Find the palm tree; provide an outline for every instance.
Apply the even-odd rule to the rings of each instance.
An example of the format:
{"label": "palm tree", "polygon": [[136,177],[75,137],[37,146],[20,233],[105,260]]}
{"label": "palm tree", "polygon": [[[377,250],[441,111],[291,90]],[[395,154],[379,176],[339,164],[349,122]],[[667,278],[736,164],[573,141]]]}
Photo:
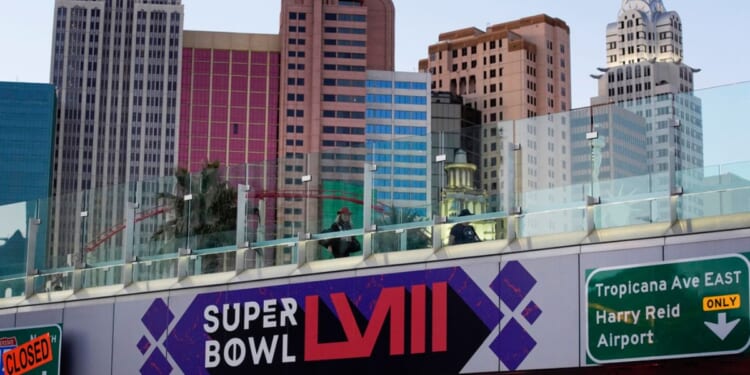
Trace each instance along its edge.
{"label": "palm tree", "polygon": [[[158,195],[158,199],[164,199],[172,209],[174,217],[161,225],[152,235],[152,239],[179,239],[186,239],[186,247],[194,249],[204,249],[231,245],[235,242],[237,199],[237,191],[221,178],[218,160],[205,164],[200,172],[192,175],[185,168],[179,168],[175,174],[176,185],[173,193],[163,192]],[[205,256],[204,261],[204,266],[215,261],[216,256]],[[186,195],[191,198],[186,200]]]}

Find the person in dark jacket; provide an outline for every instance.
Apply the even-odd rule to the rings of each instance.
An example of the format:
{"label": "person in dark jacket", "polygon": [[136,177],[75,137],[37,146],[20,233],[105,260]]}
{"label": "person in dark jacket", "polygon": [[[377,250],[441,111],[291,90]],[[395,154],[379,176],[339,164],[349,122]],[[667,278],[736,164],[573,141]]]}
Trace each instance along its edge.
{"label": "person in dark jacket", "polygon": [[[456,223],[451,229],[449,239],[449,243],[450,245],[476,242],[480,242],[481,240],[478,235],[477,235],[473,226],[469,224],[465,223]],[[473,214],[467,209],[464,209],[460,212],[459,216],[469,216]]]}
{"label": "person in dark jacket", "polygon": [[[322,240],[321,245],[328,248],[332,253],[335,258],[347,257],[351,253],[359,251],[361,248],[360,244],[357,239],[351,236],[346,236],[329,239],[331,240],[323,241]],[[337,213],[336,220],[326,232],[348,231],[352,229],[351,220],[351,211],[346,207],[342,207]]]}

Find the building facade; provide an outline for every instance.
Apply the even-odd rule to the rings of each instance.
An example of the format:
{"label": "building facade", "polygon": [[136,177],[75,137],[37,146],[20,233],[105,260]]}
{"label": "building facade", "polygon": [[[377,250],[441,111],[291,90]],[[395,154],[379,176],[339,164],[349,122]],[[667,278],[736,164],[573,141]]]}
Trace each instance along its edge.
{"label": "building facade", "polygon": [[455,216],[459,216],[463,209],[467,209],[473,214],[481,214],[487,212],[487,204],[488,202],[486,193],[473,185],[474,176],[477,170],[477,166],[475,164],[468,162],[466,152],[459,148],[455,153],[452,162],[446,164],[445,169],[447,177],[446,185],[441,194],[440,203],[440,216],[444,217]]}
{"label": "building facade", "polygon": [[[266,193],[277,191],[277,156],[279,121],[280,44],[278,35],[187,31],[183,32],[183,48],[178,165],[192,173],[200,171],[208,162],[218,161],[231,185],[243,184],[249,186],[248,197],[251,207],[257,208],[257,212],[251,214],[262,228],[275,228],[276,198]],[[259,233],[255,240],[267,237],[265,233]]]}
{"label": "building facade", "polygon": [[[104,233],[123,220],[126,200],[149,206],[157,203],[141,199],[150,195],[136,182],[174,175],[177,159],[179,109],[179,85],[181,72],[183,9],[180,0],[101,0],[91,1],[57,0],[55,4],[51,70],[51,82],[58,88],[59,106],[53,180],[55,197],[52,239],[51,244],[55,256],[80,252],[99,233]],[[119,238],[113,237],[111,241],[115,244]],[[62,263],[55,258],[55,265]]]}
{"label": "building facade", "polygon": [[276,158],[278,142],[280,51],[278,35],[245,34],[192,31],[183,32],[183,57],[181,91],[181,106],[178,165],[192,172],[199,171],[206,162],[217,161],[223,166],[265,163]]}
{"label": "building facade", "polygon": [[377,166],[372,183],[375,191],[376,204],[399,210],[406,210],[416,217],[430,218],[432,213],[431,180],[431,143],[429,74],[421,73],[376,71],[370,69],[367,73],[366,114],[366,135],[367,161]]}
{"label": "building facade", "polygon": [[[482,160],[479,165],[482,187],[490,196],[492,209],[502,209],[502,175],[508,173],[499,168],[503,166],[502,144],[515,142],[506,131],[504,139],[497,127],[515,126],[512,121],[570,110],[571,101],[570,68],[570,29],[564,21],[542,14],[491,26],[484,31],[473,27],[440,34],[438,43],[430,45],[428,58],[420,61],[420,70],[432,73],[432,90],[445,91],[462,96],[464,101],[482,113],[481,121],[486,130],[482,129]],[[530,162],[529,168],[536,168],[535,160],[546,160],[535,155],[537,150],[532,143],[521,147],[525,156]],[[527,184],[530,190],[542,186],[534,180]],[[566,183],[560,175],[559,183]],[[511,121],[510,125],[501,123]]]}
{"label": "building facade", "polygon": [[3,228],[13,228],[0,233],[0,275],[16,274],[25,272],[25,267],[28,233],[28,218],[39,218],[42,222],[37,231],[35,258],[38,262],[43,262],[46,248],[45,241],[49,219],[48,202],[52,192],[52,155],[55,132],[56,95],[54,86],[49,84],[0,82],[0,131],[3,135],[0,139],[0,170],[0,209],[3,219]]}
{"label": "building facade", "polygon": [[[606,180],[619,179],[649,174],[646,162],[646,123],[643,117],[616,105],[601,105],[578,109],[570,111],[571,137],[570,173],[572,184],[584,184]],[[598,196],[600,192],[592,191],[592,196]]]}
{"label": "building facade", "polygon": [[694,75],[697,71],[684,63],[683,31],[681,20],[677,12],[667,10],[661,0],[624,0],[616,21],[607,25],[607,67],[599,69],[602,74],[598,74],[598,96],[591,99],[591,105],[614,103],[645,118],[647,151],[645,162],[649,172],[662,172],[703,167],[703,140],[701,100],[693,95]]}
{"label": "building facade", "polygon": [[278,195],[285,198],[280,199],[279,236],[295,236],[301,231],[314,232],[319,229],[321,217],[321,197],[339,186],[361,186],[365,153],[365,126],[367,69],[392,71],[394,66],[394,6],[390,0],[343,1],[283,0],[281,6],[280,29],[281,52],[279,142],[279,178]]}
{"label": "building facade", "polygon": [[47,199],[51,194],[51,186],[52,156],[56,107],[56,97],[54,85],[45,84],[5,82],[0,82],[0,130],[4,136],[0,139],[0,160],[4,160],[0,168],[0,175],[4,179],[0,191],[0,205],[38,199]]}
{"label": "building facade", "polygon": [[[462,97],[448,92],[433,92],[431,94],[431,102],[432,154],[435,158],[435,168],[433,168],[432,197],[440,196],[441,190],[446,184],[445,164],[454,163],[457,150],[463,150],[467,161],[476,166],[481,165],[481,112],[468,105],[464,105]],[[477,187],[482,185],[481,178],[477,172],[472,174],[473,181],[471,186]],[[436,206],[435,212],[439,212]]]}

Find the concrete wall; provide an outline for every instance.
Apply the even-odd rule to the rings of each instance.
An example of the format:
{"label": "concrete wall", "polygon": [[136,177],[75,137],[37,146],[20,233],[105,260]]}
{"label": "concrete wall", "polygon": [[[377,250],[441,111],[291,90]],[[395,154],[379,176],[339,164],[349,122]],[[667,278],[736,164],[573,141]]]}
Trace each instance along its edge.
{"label": "concrete wall", "polygon": [[[539,250],[446,261],[436,261],[397,266],[362,268],[356,270],[285,277],[196,288],[182,287],[159,292],[135,293],[77,300],[82,293],[63,302],[14,307],[0,310],[0,329],[63,323],[63,373],[88,374],[182,374],[252,372],[259,373],[318,373],[345,370],[372,373],[413,371],[423,373],[469,373],[593,366],[586,355],[587,321],[586,273],[604,267],[650,264],[681,259],[743,253],[750,250],[750,230],[741,230]],[[266,353],[250,354],[265,345]]]}

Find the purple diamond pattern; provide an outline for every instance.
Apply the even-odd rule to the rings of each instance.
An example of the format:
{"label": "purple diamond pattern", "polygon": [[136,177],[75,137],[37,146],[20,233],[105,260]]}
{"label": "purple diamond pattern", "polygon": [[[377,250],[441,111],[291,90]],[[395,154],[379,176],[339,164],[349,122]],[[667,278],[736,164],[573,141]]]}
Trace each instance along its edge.
{"label": "purple diamond pattern", "polygon": [[145,355],[145,354],[151,346],[151,344],[149,340],[144,336],[139,341],[137,345],[138,348],[141,353]]}
{"label": "purple diamond pattern", "polygon": [[[519,312],[532,326],[543,312],[535,302],[530,301],[522,311],[516,311],[520,304],[535,285],[537,281],[518,261],[512,261],[507,263],[490,285],[492,289],[509,308],[515,313]],[[537,344],[533,338],[518,322],[515,318],[511,318],[509,322],[502,328],[498,336],[490,346],[491,349],[508,369],[512,371],[516,370]]]}
{"label": "purple diamond pattern", "polygon": [[168,374],[172,371],[172,367],[167,360],[160,350],[154,350],[152,354],[146,362],[140,369],[140,373],[143,375],[157,375]]}
{"label": "purple diamond pattern", "polygon": [[174,315],[169,309],[163,299],[159,298],[153,302],[141,320],[151,334],[154,339],[157,340],[163,335],[171,321],[174,319]]}
{"label": "purple diamond pattern", "polygon": [[520,325],[515,319],[511,319],[508,323],[502,330],[494,342],[489,346],[508,369],[515,371],[536,345],[536,341]]}
{"label": "purple diamond pattern", "polygon": [[517,261],[511,261],[503,268],[496,279],[492,282],[491,287],[498,295],[503,302],[510,308],[515,311],[517,307],[537,282],[530,273]]}
{"label": "purple diamond pattern", "polygon": [[534,324],[534,323],[541,314],[542,312],[540,308],[532,301],[524,308],[522,314],[530,324]]}

